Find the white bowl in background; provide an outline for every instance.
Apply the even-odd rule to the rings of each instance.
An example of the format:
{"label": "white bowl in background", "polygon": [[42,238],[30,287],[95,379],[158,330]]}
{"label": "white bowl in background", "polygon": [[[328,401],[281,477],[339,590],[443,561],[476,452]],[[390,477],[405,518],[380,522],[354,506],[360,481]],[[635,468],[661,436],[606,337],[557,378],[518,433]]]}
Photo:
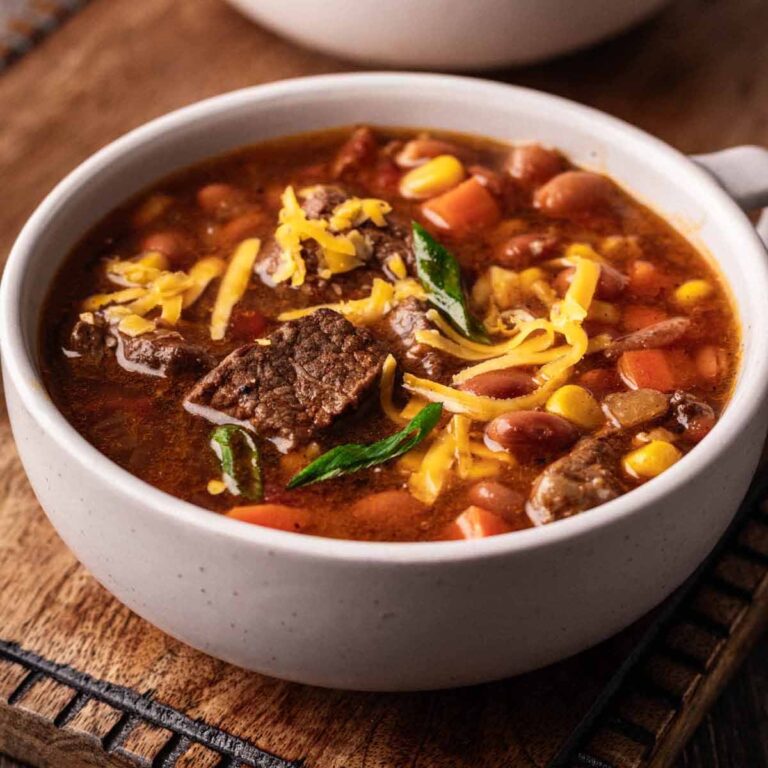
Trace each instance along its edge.
{"label": "white bowl in background", "polygon": [[[274,676],[323,686],[375,690],[425,689],[475,683],[519,673],[568,656],[619,631],[662,600],[690,574],[722,534],[744,494],[759,456],[768,420],[768,357],[765,353],[765,329],[768,325],[768,269],[765,250],[746,216],[710,175],[671,147],[610,116],[543,93],[480,80],[436,75],[372,73],[299,79],[247,89],[206,100],[153,121],[104,148],[65,178],[36,210],[15,243],[0,287],[0,335],[7,402],[18,450],[38,499],[63,539],[96,578],[131,609],[170,634],[222,659]],[[217,515],[159,491],[114,464],[79,435],[52,403],[41,380],[37,336],[41,306],[56,269],[82,235],[116,205],[166,174],[226,150],[276,136],[358,122],[385,125],[414,125],[480,133],[501,140],[535,140],[560,147],[577,163],[602,169],[660,212],[696,226],[695,239],[711,253],[732,292],[743,333],[743,360],[731,402],[709,436],[662,476],[598,508],[542,527],[473,542],[380,543],[334,540],[267,529]],[[739,185],[768,153],[748,148],[715,157],[719,174],[744,198],[758,203],[754,182]]]}
{"label": "white bowl in background", "polygon": [[335,56],[388,66],[464,70],[526,64],[547,59],[583,48],[609,37],[647,18],[669,0],[396,0],[390,3],[377,0],[227,0],[248,17],[292,40]]}

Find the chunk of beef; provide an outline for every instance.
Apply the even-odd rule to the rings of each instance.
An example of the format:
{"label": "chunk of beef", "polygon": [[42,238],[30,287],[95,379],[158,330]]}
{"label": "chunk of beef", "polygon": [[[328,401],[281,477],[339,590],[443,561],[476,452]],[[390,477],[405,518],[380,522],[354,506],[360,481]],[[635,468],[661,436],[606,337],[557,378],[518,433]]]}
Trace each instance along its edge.
{"label": "chunk of beef", "polygon": [[340,178],[349,171],[357,170],[361,167],[374,161],[378,151],[378,143],[372,129],[367,126],[361,126],[356,128],[350,137],[339,150],[333,164],[332,171],[334,178]]}
{"label": "chunk of beef", "polygon": [[528,516],[535,525],[542,525],[594,507],[618,497],[625,489],[619,475],[618,464],[626,438],[619,431],[609,431],[598,435],[584,438],[565,456],[549,465],[535,480],[526,509]]}
{"label": "chunk of beef", "polygon": [[410,296],[395,307],[384,319],[381,330],[387,342],[393,346],[395,355],[402,366],[407,372],[447,384],[458,365],[450,356],[436,349],[416,342],[415,335],[418,330],[429,330],[434,328],[426,316],[429,307],[426,303]]}
{"label": "chunk of beef", "polygon": [[714,410],[709,404],[689,393],[677,389],[670,398],[671,422],[668,426],[673,431],[684,435],[684,437],[692,442],[699,442],[712,428],[716,422],[716,415]]}
{"label": "chunk of beef", "polygon": [[[380,228],[368,220],[358,228],[363,237],[365,245],[361,256],[365,261],[379,265],[391,279],[399,277],[390,271],[388,264],[389,259],[395,254],[400,255],[408,271],[413,271],[414,259],[412,252],[410,230],[405,224],[398,220],[395,214],[389,213],[387,217],[387,225]],[[351,196],[343,189],[333,185],[318,184],[312,187],[302,202],[302,208],[310,220],[329,219],[335,208]],[[255,270],[268,283],[268,277],[277,269],[280,262],[280,250],[275,241],[271,239],[261,251]],[[310,239],[302,243],[302,255],[307,267],[307,279],[314,280],[318,271],[319,250],[317,244]]]}
{"label": "chunk of beef", "polygon": [[301,206],[305,213],[307,218],[315,220],[330,216],[336,207],[347,200],[349,196],[344,190],[336,186],[320,184],[312,187],[307,195],[304,199]]}
{"label": "chunk of beef", "polygon": [[174,331],[160,330],[132,337],[113,330],[116,341],[116,358],[121,367],[130,372],[161,377],[176,376],[186,374],[198,374],[209,370],[216,365],[216,360],[204,348],[185,339],[181,334]]}
{"label": "chunk of beef", "polygon": [[70,335],[69,348],[64,351],[69,357],[82,357],[95,364],[100,363],[106,352],[114,351],[118,364],[129,372],[162,377],[191,373],[200,373],[208,370],[216,364],[216,360],[201,346],[188,341],[179,332],[159,330],[133,337],[120,332],[99,314],[84,313],[75,324]]}
{"label": "chunk of beef", "polygon": [[93,313],[83,313],[75,323],[70,334],[68,345],[64,350],[66,356],[72,358],[84,357],[95,363],[100,362],[107,347],[108,335],[108,325],[102,317]]}
{"label": "chunk of beef", "polygon": [[687,317],[674,317],[656,323],[614,340],[604,351],[604,355],[610,359],[616,358],[625,352],[646,349],[658,348],[671,345],[682,339],[690,329],[691,323]]}
{"label": "chunk of beef", "polygon": [[274,441],[279,448],[286,449],[312,438],[337,417],[355,407],[375,383],[386,355],[386,349],[367,330],[355,327],[340,314],[322,308],[308,316],[286,323],[269,337],[269,345],[248,344],[234,351],[192,389],[185,400],[185,408],[190,412],[220,423],[231,421],[249,422],[260,435]]}

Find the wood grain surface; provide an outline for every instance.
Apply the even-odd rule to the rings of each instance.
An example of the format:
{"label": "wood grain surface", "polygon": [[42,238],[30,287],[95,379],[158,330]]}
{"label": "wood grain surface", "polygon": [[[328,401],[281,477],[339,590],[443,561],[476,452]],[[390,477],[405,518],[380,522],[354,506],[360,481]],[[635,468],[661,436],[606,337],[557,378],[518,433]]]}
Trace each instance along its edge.
{"label": "wood grain surface", "polygon": [[[575,660],[515,681],[445,693],[378,696],[321,691],[249,675],[183,647],[150,627],[105,594],[69,554],[42,516],[18,463],[4,410],[0,419],[0,638],[151,697],[286,759],[305,759],[307,766],[547,766],[630,650],[639,628]],[[351,65],[298,48],[244,21],[219,0],[95,0],[0,77],[0,254],[3,258],[24,220],[55,182],[91,153],[124,132],[168,110],[226,90],[287,77],[351,69]],[[488,76],[569,96],[631,121],[686,151],[705,151],[736,143],[768,143],[768,50],[764,43],[768,6],[763,0],[679,0],[649,24],[592,51],[539,67]],[[165,726],[127,721],[117,708],[91,700],[56,729],[53,747],[51,725],[73,699],[73,690],[45,679],[29,679],[19,665],[0,664],[0,695],[16,696],[12,714],[0,719],[0,746],[36,764],[64,768],[57,755],[70,754],[68,765],[149,765],[161,750],[179,747]],[[199,743],[190,747],[176,765],[217,766],[219,758]],[[682,730],[662,758],[668,765],[686,732]],[[106,760],[94,756],[105,742],[114,747]],[[719,678],[703,701],[710,702],[723,682]],[[699,765],[693,752],[684,765]],[[673,717],[661,707],[655,718]],[[488,757],[477,763],[480,745]],[[677,639],[687,649],[693,639]]]}

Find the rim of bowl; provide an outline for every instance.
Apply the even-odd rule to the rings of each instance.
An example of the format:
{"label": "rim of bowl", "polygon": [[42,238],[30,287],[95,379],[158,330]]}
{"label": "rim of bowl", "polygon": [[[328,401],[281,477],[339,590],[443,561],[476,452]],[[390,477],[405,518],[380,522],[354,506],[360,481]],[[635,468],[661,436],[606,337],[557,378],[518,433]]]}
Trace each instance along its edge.
{"label": "rim of bowl", "polygon": [[[4,365],[25,408],[56,443],[106,483],[159,514],[170,516],[209,534],[230,537],[285,552],[321,558],[416,565],[504,556],[578,538],[642,511],[676,487],[703,472],[735,443],[768,395],[768,355],[758,356],[754,344],[750,359],[742,355],[740,377],[724,412],[708,437],[661,476],[609,502],[563,520],[509,534],[468,541],[404,542],[372,542],[296,534],[245,523],[189,503],[158,489],[120,467],[83,438],[54,404],[24,345],[19,296],[25,265],[50,214],[66,199],[72,189],[88,183],[102,168],[150,139],[210,113],[247,102],[314,94],[361,86],[382,90],[396,86],[460,93],[467,89],[501,99],[512,96],[595,123],[608,143],[642,144],[649,153],[674,166],[676,186],[695,185],[698,189],[702,208],[729,216],[730,235],[741,238],[753,272],[752,291],[768,292],[768,255],[753,226],[736,204],[707,173],[671,146],[624,121],[587,106],[537,90],[470,77],[413,72],[359,72],[296,78],[240,89],[202,100],[154,119],[125,134],[86,159],[55,186],[29,218],[11,249],[0,288],[0,335]],[[757,302],[752,324],[757,328],[768,326],[768,305]]]}

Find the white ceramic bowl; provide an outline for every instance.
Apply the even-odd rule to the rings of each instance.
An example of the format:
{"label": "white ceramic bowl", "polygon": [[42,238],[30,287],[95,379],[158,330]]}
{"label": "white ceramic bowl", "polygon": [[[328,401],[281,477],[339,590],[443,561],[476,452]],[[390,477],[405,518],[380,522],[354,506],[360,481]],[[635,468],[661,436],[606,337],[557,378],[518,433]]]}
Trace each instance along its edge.
{"label": "white ceramic bowl", "polygon": [[[764,339],[768,321],[766,252],[745,215],[709,174],[665,144],[612,117],[545,94],[479,80],[430,75],[360,74],[294,80],[240,91],[205,101],[149,123],[100,151],[59,184],[29,220],[13,248],[2,283],[0,333],[7,400],[19,452],[37,496],[57,531],[94,576],[124,603],[161,629],[210,654],[270,675],[324,686],[386,690],[433,688],[473,683],[515,674],[570,655],[620,630],[662,600],[691,573],[723,532],[747,487],[766,432],[768,365]],[[166,495],[119,468],[80,437],[53,405],[40,379],[36,337],[41,303],[57,267],[80,236],[115,205],[168,172],[241,145],[284,134],[355,122],[423,126],[477,132],[500,139],[533,139],[562,148],[575,162],[604,170],[654,207],[695,229],[694,238],[710,251],[732,289],[743,330],[743,362],[732,401],[709,437],[661,477],[601,507],[548,526],[476,541],[396,544],[330,540],[275,531],[222,517]],[[745,161],[751,168],[768,157],[756,149],[715,156],[725,182],[738,186]],[[757,188],[748,184],[739,190],[745,198]]]}
{"label": "white ceramic bowl", "polygon": [[227,0],[248,17],[299,43],[333,55],[366,62],[402,67],[461,69],[477,69],[529,63],[546,59],[582,48],[609,37],[643,20],[669,0],[509,0],[398,0],[392,3],[373,0]]}

